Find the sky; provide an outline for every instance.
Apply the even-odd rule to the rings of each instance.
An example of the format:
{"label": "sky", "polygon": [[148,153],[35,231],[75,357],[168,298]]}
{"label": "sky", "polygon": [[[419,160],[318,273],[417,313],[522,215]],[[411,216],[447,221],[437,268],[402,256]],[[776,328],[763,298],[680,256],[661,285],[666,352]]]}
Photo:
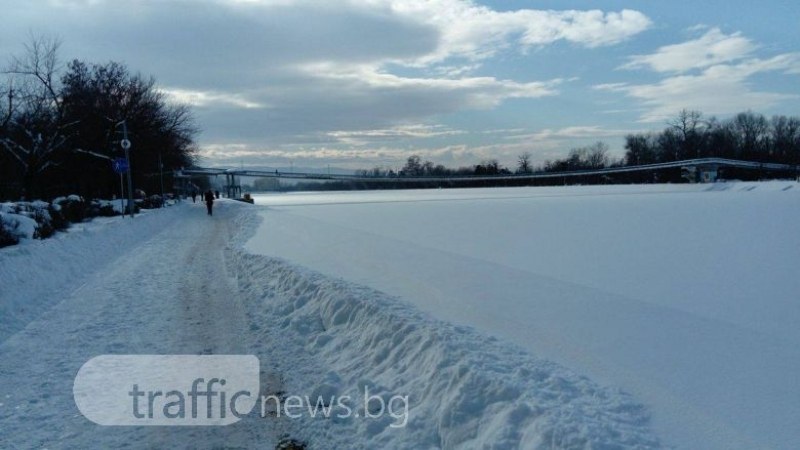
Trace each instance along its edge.
{"label": "sky", "polygon": [[411,154],[452,167],[472,165],[491,158],[513,168],[519,155],[528,151],[536,164],[564,156],[570,149],[602,141],[608,144],[613,156],[622,156],[625,134],[661,129],[684,108],[722,119],[747,110],[767,115],[800,116],[800,4],[795,0],[672,2],[649,0],[536,1],[392,0],[1,0],[0,61],[21,54],[31,35],[59,38],[62,62],[78,59],[93,63],[124,62],[131,71],[153,76],[171,101],[191,104],[201,133],[197,136],[202,166],[399,168]]}

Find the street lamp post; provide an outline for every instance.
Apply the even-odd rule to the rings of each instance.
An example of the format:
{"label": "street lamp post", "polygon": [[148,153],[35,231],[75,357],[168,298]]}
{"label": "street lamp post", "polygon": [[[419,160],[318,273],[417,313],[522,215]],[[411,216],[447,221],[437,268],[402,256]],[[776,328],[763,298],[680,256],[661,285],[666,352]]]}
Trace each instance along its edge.
{"label": "street lamp post", "polygon": [[128,211],[131,218],[134,217],[133,190],[132,185],[132,178],[131,174],[132,170],[130,162],[129,152],[131,147],[131,143],[128,136],[126,121],[124,120],[120,122],[123,127],[123,138],[120,142],[121,147],[125,153],[125,158],[128,163],[127,177],[128,193]]}

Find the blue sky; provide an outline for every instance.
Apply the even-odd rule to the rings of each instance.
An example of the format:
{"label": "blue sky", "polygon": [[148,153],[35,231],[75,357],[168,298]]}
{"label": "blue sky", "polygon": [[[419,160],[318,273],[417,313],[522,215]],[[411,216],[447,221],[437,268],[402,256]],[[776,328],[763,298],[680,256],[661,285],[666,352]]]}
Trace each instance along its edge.
{"label": "blue sky", "polygon": [[237,165],[369,168],[374,166],[397,167],[412,153],[448,166],[470,165],[492,157],[511,167],[521,152],[530,152],[536,162],[563,156],[571,148],[602,140],[621,156],[624,135],[631,132],[662,129],[668,119],[687,107],[721,119],[748,109],[765,114],[800,115],[800,3],[776,0],[755,2],[570,1],[354,0],[343,1],[279,0],[60,0],[23,2],[0,0],[5,21],[0,33],[0,55],[19,54],[30,33],[60,37],[62,60],[77,58],[92,62],[123,61],[133,70],[156,77],[160,88],[175,100],[195,105],[203,165]]}

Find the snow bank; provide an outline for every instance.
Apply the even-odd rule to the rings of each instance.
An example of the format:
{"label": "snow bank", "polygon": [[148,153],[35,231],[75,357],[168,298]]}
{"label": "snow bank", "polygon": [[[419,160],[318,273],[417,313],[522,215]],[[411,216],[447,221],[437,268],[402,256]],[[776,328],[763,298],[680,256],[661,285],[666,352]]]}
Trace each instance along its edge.
{"label": "snow bank", "polygon": [[[0,235],[4,236],[0,240],[0,247],[17,243],[20,239],[47,238],[54,233],[56,229],[63,228],[67,225],[60,216],[60,210],[45,202],[39,200],[31,202],[0,203]],[[57,215],[54,221],[53,214]]]}
{"label": "snow bank", "polygon": [[[293,395],[364,397],[365,389],[389,402],[391,398],[407,396],[409,408],[406,426],[402,427],[393,417],[363,418],[367,408],[358,405],[360,418],[332,419],[302,417],[298,436],[317,448],[656,448],[660,445],[647,428],[648,416],[644,408],[622,392],[601,387],[552,362],[535,358],[517,348],[467,328],[432,319],[401,300],[363,286],[331,278],[271,257],[249,254],[234,246],[229,254],[250,314],[252,331],[259,333],[271,359],[261,363],[282,376],[281,386],[266,393],[281,391]],[[253,217],[245,217],[240,228],[254,228]]]}
{"label": "snow bank", "polygon": [[0,232],[8,235],[8,242],[4,241],[0,243],[0,248],[5,244],[11,244],[17,242],[21,239],[33,239],[38,226],[35,220],[27,216],[20,214],[10,212],[0,211]]}
{"label": "snow bank", "polygon": [[0,203],[0,248],[17,244],[22,240],[28,239],[42,239],[50,237],[56,232],[68,228],[70,223],[82,223],[85,219],[99,216],[108,217],[122,214],[122,201],[112,201],[94,199],[88,202],[78,195],[71,195],[66,197],[58,197],[50,203],[39,200],[28,202],[10,202]]}
{"label": "snow bank", "polygon": [[[96,270],[107,264],[113,264],[117,256],[140,244],[154,233],[173,225],[182,208],[174,207],[141,214],[132,220],[128,218],[97,218],[90,222],[75,224],[65,233],[59,233],[46,240],[26,240],[20,245],[0,248],[0,340],[4,340],[9,336],[20,329],[46,309],[68,295]],[[30,228],[36,225],[32,218],[2,213],[3,220],[9,217],[23,222],[19,229],[30,237],[34,237]]]}

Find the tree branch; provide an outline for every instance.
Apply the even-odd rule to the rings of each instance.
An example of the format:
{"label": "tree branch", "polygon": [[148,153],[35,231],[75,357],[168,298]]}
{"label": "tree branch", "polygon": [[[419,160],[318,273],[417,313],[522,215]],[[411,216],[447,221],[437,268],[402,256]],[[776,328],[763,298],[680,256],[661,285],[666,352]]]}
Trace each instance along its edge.
{"label": "tree branch", "polygon": [[86,150],[77,148],[72,150],[74,151],[74,152],[87,154],[93,156],[111,161],[114,159],[112,157],[103,154],[88,150]]}

